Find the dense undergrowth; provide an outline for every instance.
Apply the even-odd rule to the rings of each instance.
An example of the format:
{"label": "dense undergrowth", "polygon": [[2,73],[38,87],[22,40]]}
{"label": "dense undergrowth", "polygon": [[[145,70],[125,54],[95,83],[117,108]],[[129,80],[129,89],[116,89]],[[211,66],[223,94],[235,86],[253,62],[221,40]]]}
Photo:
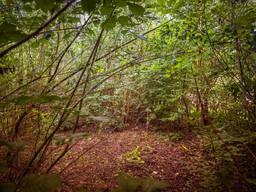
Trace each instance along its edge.
{"label": "dense undergrowth", "polygon": [[[195,137],[203,147],[205,158],[198,163],[187,163],[187,169],[200,175],[200,184],[205,191],[240,191],[251,192],[256,190],[256,51],[256,5],[254,0],[195,0],[191,1],[177,0],[80,0],[56,0],[52,1],[34,0],[0,0],[0,19],[0,133],[0,169],[1,191],[48,191],[61,190],[60,176],[52,171],[71,149],[75,142],[85,138],[92,133],[113,133],[130,129],[134,130],[143,129],[156,132],[163,139],[170,143],[180,141],[187,137]],[[112,191],[152,191],[163,190],[169,185],[164,181],[158,181],[151,178],[134,178],[121,170],[118,179],[119,187]],[[144,163],[140,156],[140,148],[135,148],[126,154],[129,160]],[[57,146],[60,153],[56,155],[50,149]],[[196,190],[191,186],[191,192]]]}

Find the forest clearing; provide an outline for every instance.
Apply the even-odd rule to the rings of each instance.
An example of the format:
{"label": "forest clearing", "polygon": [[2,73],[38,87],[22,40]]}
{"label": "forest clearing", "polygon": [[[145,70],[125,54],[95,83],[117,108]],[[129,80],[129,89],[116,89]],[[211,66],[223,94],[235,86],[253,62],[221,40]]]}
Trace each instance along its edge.
{"label": "forest clearing", "polygon": [[188,192],[256,192],[256,0],[59,0],[0,0],[0,191],[7,192]]}

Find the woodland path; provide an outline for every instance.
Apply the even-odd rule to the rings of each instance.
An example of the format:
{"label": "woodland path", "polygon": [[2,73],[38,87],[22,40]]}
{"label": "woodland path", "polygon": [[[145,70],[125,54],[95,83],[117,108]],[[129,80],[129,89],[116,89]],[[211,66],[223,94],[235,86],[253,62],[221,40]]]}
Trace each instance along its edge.
{"label": "woodland path", "polygon": [[[55,168],[54,172],[60,172],[69,162],[78,158],[80,154],[86,151],[77,161],[70,165],[60,174],[64,184],[62,191],[76,191],[85,186],[90,189],[106,190],[116,186],[116,176],[119,171],[123,171],[139,177],[151,176],[159,180],[165,180],[170,184],[170,188],[166,191],[204,191],[200,183],[200,169],[204,159],[203,151],[199,141],[191,136],[175,142],[166,140],[160,137],[155,132],[135,130],[129,130],[121,132],[93,134],[89,138],[78,140],[72,149],[59,163]],[[138,145],[141,153],[140,157],[143,162],[132,162],[127,160],[126,153],[136,149]],[[192,170],[197,170],[196,172]]]}

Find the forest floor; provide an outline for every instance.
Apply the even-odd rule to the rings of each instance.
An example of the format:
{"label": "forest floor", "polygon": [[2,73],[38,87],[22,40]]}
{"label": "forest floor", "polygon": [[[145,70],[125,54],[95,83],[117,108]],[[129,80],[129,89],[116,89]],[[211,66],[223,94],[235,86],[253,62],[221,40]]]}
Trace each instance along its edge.
{"label": "forest floor", "polygon": [[[100,190],[106,191],[111,188],[117,186],[116,179],[117,175],[121,171],[131,174],[133,176],[143,177],[150,176],[158,180],[163,180],[168,182],[170,187],[166,191],[178,192],[187,191],[205,191],[201,184],[201,172],[206,158],[204,154],[203,148],[199,140],[191,134],[178,141],[171,141],[165,138],[161,137],[158,133],[145,130],[137,130],[131,129],[120,132],[106,133],[97,133],[92,134],[86,138],[77,140],[74,144],[72,148],[68,153],[57,165],[54,170],[56,173],[60,173],[63,183],[63,191],[77,191],[82,188],[85,187],[91,191]],[[133,160],[127,155],[137,148],[139,152],[138,159]],[[52,150],[60,151],[58,147]]]}

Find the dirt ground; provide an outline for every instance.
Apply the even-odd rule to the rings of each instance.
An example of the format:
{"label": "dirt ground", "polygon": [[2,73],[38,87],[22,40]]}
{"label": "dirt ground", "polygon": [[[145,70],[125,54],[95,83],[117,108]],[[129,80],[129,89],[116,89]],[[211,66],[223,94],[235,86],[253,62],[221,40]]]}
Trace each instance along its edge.
{"label": "dirt ground", "polygon": [[[88,191],[107,191],[117,185],[116,178],[120,171],[126,172],[133,176],[142,177],[149,176],[159,180],[163,180],[169,183],[170,187],[166,191],[178,192],[207,191],[200,185],[200,174],[196,170],[204,160],[203,149],[198,140],[194,137],[186,137],[178,141],[172,141],[161,138],[154,132],[142,130],[128,130],[121,132],[93,134],[85,139],[81,139],[76,142],[68,154],[55,166],[54,171],[60,173],[63,183],[62,192],[77,191],[82,188],[90,189]],[[127,154],[138,147],[140,161],[135,161],[129,159]]]}

